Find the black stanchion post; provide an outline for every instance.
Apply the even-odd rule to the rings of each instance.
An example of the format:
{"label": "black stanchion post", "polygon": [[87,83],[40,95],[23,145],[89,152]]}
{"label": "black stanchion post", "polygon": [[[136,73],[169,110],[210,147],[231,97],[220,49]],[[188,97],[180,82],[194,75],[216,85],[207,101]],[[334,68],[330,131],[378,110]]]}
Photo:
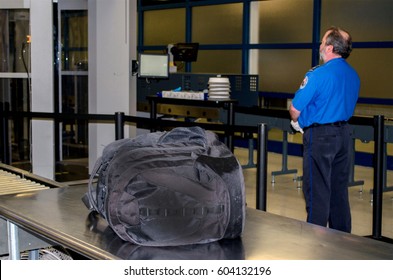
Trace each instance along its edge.
{"label": "black stanchion post", "polygon": [[383,148],[384,142],[384,116],[379,115],[374,117],[374,169],[373,202],[373,230],[372,237],[376,239],[381,239],[382,219],[382,208],[383,186],[383,168],[384,152]]}
{"label": "black stanchion post", "polygon": [[5,104],[5,109],[6,115],[4,124],[5,126],[5,130],[4,128],[5,134],[5,143],[6,151],[5,155],[6,155],[5,159],[5,163],[9,165],[12,163],[12,158],[11,151],[12,147],[11,144],[11,140],[9,132],[9,118],[10,108],[10,104],[11,103],[7,102]]}
{"label": "black stanchion post", "polygon": [[[150,107],[150,119],[154,121],[157,120],[157,104],[155,100],[153,99],[149,99]],[[157,126],[155,121],[153,124],[153,128],[150,129],[150,132],[153,132],[157,131]]]}
{"label": "black stanchion post", "polygon": [[4,103],[2,102],[0,102],[0,134],[1,132],[0,143],[1,153],[0,158],[1,162],[5,162],[5,147],[6,145],[4,137],[5,137],[4,124],[5,117],[4,110]]}
{"label": "black stanchion post", "polygon": [[[228,105],[228,111],[227,124],[230,126],[234,125],[235,123],[234,104],[231,101]],[[233,133],[233,131],[228,131],[226,137],[227,135],[227,145],[229,149],[233,152],[234,152]]]}
{"label": "black stanchion post", "polygon": [[124,117],[124,112],[116,112],[115,115],[115,138],[116,140],[123,139],[124,137],[124,122],[125,124]]}
{"label": "black stanchion post", "polygon": [[266,211],[267,186],[267,124],[258,124],[258,138],[257,161],[257,180],[256,201],[256,209]]}
{"label": "black stanchion post", "polygon": [[2,156],[2,162],[9,165],[11,162],[10,144],[8,119],[9,107],[9,103],[2,103],[0,104],[1,122],[1,131],[2,135],[1,139],[2,151],[3,155]]}

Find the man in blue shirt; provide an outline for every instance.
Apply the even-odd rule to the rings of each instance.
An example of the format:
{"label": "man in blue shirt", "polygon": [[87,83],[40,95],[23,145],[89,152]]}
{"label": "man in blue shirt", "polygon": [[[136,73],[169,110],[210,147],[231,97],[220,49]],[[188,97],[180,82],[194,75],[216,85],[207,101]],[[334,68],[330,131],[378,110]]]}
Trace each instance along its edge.
{"label": "man in blue shirt", "polygon": [[310,70],[306,75],[290,106],[289,111],[291,118],[291,124],[294,129],[303,133],[303,192],[305,197],[308,222],[351,233],[351,217],[348,196],[348,187],[350,167],[350,161],[349,154],[352,148],[351,130],[347,122],[354,112],[360,90],[360,80],[357,73],[345,60],[352,50],[352,40],[349,33],[339,28],[331,27],[324,35],[320,47],[320,57],[323,64]]}

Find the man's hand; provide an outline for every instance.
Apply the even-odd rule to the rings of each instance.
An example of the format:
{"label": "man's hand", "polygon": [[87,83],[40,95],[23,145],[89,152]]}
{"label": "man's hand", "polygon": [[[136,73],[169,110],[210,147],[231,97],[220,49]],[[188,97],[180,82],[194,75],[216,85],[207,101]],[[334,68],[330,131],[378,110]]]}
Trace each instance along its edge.
{"label": "man's hand", "polygon": [[297,121],[295,123],[292,119],[291,121],[291,125],[295,131],[298,131],[303,134],[304,133],[302,129]]}

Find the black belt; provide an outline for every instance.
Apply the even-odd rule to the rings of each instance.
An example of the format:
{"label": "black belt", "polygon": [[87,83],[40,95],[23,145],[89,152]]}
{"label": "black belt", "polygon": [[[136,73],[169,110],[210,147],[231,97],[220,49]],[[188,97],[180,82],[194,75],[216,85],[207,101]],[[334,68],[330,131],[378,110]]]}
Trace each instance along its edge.
{"label": "black belt", "polygon": [[304,129],[304,130],[308,129],[312,127],[316,127],[331,126],[335,126],[339,127],[344,125],[348,123],[347,121],[337,121],[337,122],[321,124],[317,123],[314,123],[309,126],[305,128]]}

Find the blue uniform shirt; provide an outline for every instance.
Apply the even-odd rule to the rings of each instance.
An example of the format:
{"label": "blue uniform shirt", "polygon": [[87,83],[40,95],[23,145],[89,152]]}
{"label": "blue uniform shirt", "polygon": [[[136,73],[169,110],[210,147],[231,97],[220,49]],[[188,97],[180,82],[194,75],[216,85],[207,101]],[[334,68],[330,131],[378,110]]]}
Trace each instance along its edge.
{"label": "blue uniform shirt", "polygon": [[307,72],[304,79],[293,100],[292,104],[297,110],[301,112],[298,120],[299,124],[302,128],[307,127],[315,123],[320,124],[331,123],[339,121],[347,121],[353,114],[358,98],[360,86],[360,80],[358,75],[354,69],[342,58],[335,58],[320,66],[314,68]]}

